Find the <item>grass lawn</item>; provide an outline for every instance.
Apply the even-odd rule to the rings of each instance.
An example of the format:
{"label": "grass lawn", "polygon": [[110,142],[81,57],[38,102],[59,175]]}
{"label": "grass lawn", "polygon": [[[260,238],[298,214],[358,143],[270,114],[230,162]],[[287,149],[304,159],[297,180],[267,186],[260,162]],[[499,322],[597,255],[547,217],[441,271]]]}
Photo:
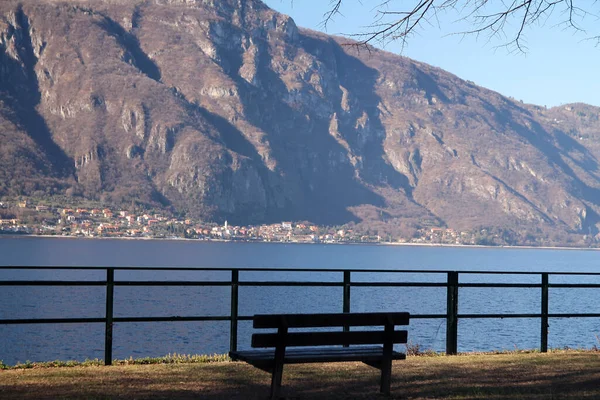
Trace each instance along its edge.
{"label": "grass lawn", "polygon": [[[513,399],[600,398],[600,352],[559,351],[548,353],[514,353],[489,355],[425,356],[410,357],[405,361],[394,362],[391,398],[429,399],[434,398],[467,399]],[[266,399],[269,393],[270,375],[243,363],[231,362],[211,362],[205,363],[62,367],[0,370],[0,399],[63,399],[74,398],[97,399],[117,398],[128,399],[185,399],[189,398],[218,399]],[[282,394],[289,399],[385,399],[378,392],[379,371],[360,363],[285,365]]]}

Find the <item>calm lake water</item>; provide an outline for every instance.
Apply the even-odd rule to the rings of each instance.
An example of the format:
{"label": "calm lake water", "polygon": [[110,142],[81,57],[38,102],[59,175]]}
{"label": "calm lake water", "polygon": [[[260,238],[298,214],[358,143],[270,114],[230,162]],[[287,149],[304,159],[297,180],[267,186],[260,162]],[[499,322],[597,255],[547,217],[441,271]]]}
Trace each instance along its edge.
{"label": "calm lake water", "polygon": [[[425,247],[407,246],[240,243],[186,241],[71,239],[60,238],[2,237],[0,241],[0,266],[125,266],[140,267],[309,268],[312,272],[240,272],[240,280],[311,280],[342,281],[342,272],[323,272],[318,269],[504,271],[500,275],[462,274],[459,282],[489,282],[540,283],[540,276],[511,274],[507,272],[600,272],[600,252],[587,250]],[[229,322],[116,323],[114,329],[114,358],[160,356],[170,353],[198,354],[227,353],[229,346]],[[36,325],[0,325],[0,360],[8,364],[31,361],[103,358],[104,324],[68,324]],[[228,316],[230,309],[230,287],[115,287],[115,317],[180,316]],[[105,288],[101,287],[11,287],[1,286],[0,319],[22,318],[104,317]],[[241,286],[239,294],[239,315],[276,312],[342,312],[342,287],[245,287]],[[459,319],[459,351],[492,350],[540,347],[540,319],[520,318],[516,319]],[[351,311],[408,311],[415,314],[444,314],[446,310],[446,288],[412,287],[388,288],[354,287],[351,292]],[[470,288],[459,289],[459,314],[496,313],[540,313],[540,288]],[[549,332],[549,347],[592,347],[600,344],[600,318],[551,318]],[[600,289],[576,289],[550,288],[550,313],[600,313],[600,305],[597,300]],[[443,350],[445,345],[445,319],[412,319],[409,331],[409,341],[426,349]],[[35,269],[31,270],[0,270],[0,280],[44,279],[79,280],[103,280],[103,273],[96,271]],[[117,271],[115,278],[131,280],[229,280],[228,272],[136,271]],[[352,281],[390,281],[445,282],[446,273],[365,273],[353,273]],[[552,275],[550,283],[600,283],[599,276]],[[249,348],[251,322],[240,322],[238,348]]]}

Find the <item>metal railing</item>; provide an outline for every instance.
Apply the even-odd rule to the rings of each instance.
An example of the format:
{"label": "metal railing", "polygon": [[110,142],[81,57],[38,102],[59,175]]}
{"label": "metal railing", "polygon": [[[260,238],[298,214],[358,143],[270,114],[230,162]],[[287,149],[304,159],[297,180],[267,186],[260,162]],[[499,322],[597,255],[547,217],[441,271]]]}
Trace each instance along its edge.
{"label": "metal railing", "polygon": [[[600,273],[479,271],[416,270],[320,269],[224,268],[179,268],[93,267],[32,267],[0,266],[0,270],[66,270],[105,271],[106,279],[89,281],[73,280],[0,280],[0,286],[104,286],[106,290],[105,318],[66,318],[0,319],[0,325],[9,324],[105,323],[105,332],[104,361],[106,365],[112,365],[113,333],[114,323],[131,322],[200,321],[230,321],[230,351],[237,351],[238,335],[238,321],[251,321],[252,315],[239,315],[239,290],[240,286],[257,287],[343,287],[342,312],[350,312],[351,287],[446,287],[446,314],[411,314],[411,319],[446,319],[446,352],[449,356],[458,352],[458,319],[511,318],[540,318],[540,352],[548,352],[548,318],[600,317],[600,313],[549,313],[549,288],[600,288],[600,284],[590,283],[549,283],[549,277],[553,275],[568,276],[600,276]],[[114,286],[230,286],[230,314],[219,316],[124,317],[114,317]],[[539,313],[512,313],[460,314],[458,308],[459,288],[540,288],[541,308]],[[196,271],[217,271],[230,273],[230,280],[214,281],[189,280],[184,281],[132,280],[115,280],[115,271]],[[240,272],[278,272],[343,273],[342,281],[253,281],[239,279]],[[411,282],[352,281],[352,273],[386,274],[390,273],[421,274],[446,274],[446,282]],[[460,283],[459,276],[478,275],[517,275],[540,276],[540,283]]]}

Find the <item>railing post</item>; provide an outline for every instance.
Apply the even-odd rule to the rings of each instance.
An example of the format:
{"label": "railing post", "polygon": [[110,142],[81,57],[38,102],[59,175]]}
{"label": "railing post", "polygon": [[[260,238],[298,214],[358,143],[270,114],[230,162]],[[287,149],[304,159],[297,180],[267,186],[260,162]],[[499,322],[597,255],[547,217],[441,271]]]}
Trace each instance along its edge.
{"label": "railing post", "polygon": [[343,281],[344,279],[343,285],[344,283],[343,290],[343,312],[345,313],[349,313],[350,311],[350,293],[351,275],[351,271],[346,270],[345,272],[344,270]]}
{"label": "railing post", "polygon": [[112,365],[112,355],[113,333],[113,317],[114,295],[114,268],[107,268],[106,287],[106,303],[105,320],[105,358],[104,356],[105,365]]}
{"label": "railing post", "polygon": [[231,284],[231,297],[230,304],[231,302],[230,339],[230,351],[237,351],[238,335],[238,306],[239,274],[239,270],[235,269],[232,269]]}
{"label": "railing post", "polygon": [[447,283],[447,317],[446,340],[446,355],[453,355],[457,354],[458,330],[458,317],[457,319],[458,311],[458,272],[453,271],[448,272]]}
{"label": "railing post", "polygon": [[549,306],[549,288],[548,290],[549,282],[549,273],[542,273],[541,300],[541,344],[540,351],[544,353],[548,351],[548,330],[549,324],[548,320]]}
{"label": "railing post", "polygon": [[[345,270],[343,274],[343,284],[344,282],[343,291],[343,313],[350,313],[350,305],[351,275],[351,271]],[[344,326],[343,329],[344,332],[349,332],[349,326]],[[349,347],[348,345],[344,345],[344,347]]]}

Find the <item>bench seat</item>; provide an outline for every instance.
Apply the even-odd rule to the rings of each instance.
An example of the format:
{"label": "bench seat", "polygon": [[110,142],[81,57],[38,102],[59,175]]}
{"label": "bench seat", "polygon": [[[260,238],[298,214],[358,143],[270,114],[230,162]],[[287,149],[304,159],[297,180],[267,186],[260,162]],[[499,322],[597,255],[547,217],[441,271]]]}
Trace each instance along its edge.
{"label": "bench seat", "polygon": [[[290,348],[286,349],[284,359],[284,364],[293,364],[323,362],[344,362],[361,361],[370,365],[381,361],[383,357],[383,346],[356,346],[354,347],[329,347],[307,348]],[[230,358],[235,361],[244,361],[256,367],[270,372],[274,364],[275,353],[275,349],[265,350],[250,350],[230,352]],[[407,356],[403,353],[392,351],[392,360],[404,360]]]}

